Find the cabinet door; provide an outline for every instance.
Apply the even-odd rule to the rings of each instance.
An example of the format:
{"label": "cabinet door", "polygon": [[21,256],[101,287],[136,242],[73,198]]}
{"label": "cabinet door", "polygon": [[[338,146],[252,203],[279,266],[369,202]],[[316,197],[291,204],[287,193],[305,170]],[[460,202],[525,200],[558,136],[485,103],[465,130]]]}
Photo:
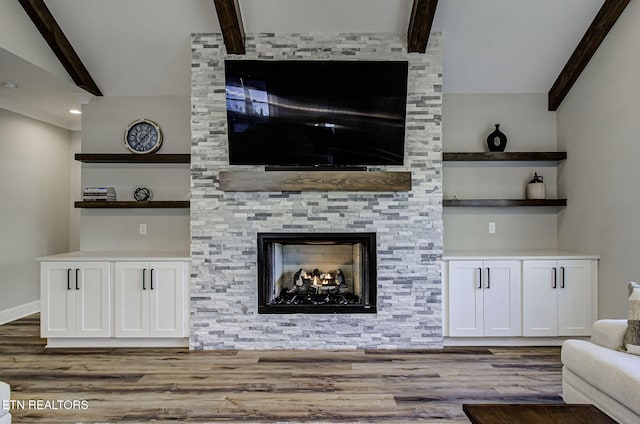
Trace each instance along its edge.
{"label": "cabinet door", "polygon": [[483,320],[484,336],[521,336],[521,270],[519,261],[484,261],[483,296]]}
{"label": "cabinet door", "polygon": [[149,297],[148,293],[150,290],[150,268],[148,262],[115,262],[115,337],[148,337],[149,333]]}
{"label": "cabinet door", "polygon": [[77,279],[74,286],[75,292],[75,301],[76,337],[109,337],[111,333],[111,312],[110,267],[109,262],[81,262],[76,264],[76,271]]}
{"label": "cabinet door", "polygon": [[563,260],[558,262],[559,277],[558,300],[558,336],[587,336],[591,334],[591,328],[593,323],[592,312],[591,268],[589,260]]}
{"label": "cabinet door", "polygon": [[149,306],[150,318],[149,337],[184,337],[185,333],[185,312],[184,308],[185,294],[185,264],[181,262],[153,262],[150,264],[151,274],[151,283],[149,293]]}
{"label": "cabinet door", "polygon": [[71,337],[75,336],[75,264],[64,262],[42,262],[41,267],[41,337]]}
{"label": "cabinet door", "polygon": [[477,336],[483,336],[483,289],[482,285],[483,261],[449,261],[449,336],[454,337]]}
{"label": "cabinet door", "polygon": [[558,309],[558,265],[556,260],[524,260],[523,265],[523,336],[528,337],[553,337],[557,335]]}

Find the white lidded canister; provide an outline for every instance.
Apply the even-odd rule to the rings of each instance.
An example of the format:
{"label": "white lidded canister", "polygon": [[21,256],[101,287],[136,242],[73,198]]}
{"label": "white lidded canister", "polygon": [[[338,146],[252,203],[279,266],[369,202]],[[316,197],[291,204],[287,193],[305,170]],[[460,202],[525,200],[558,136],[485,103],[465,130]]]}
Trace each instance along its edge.
{"label": "white lidded canister", "polygon": [[526,191],[526,195],[527,199],[545,199],[545,185],[543,181],[543,176],[538,176],[535,172],[533,179],[527,184]]}

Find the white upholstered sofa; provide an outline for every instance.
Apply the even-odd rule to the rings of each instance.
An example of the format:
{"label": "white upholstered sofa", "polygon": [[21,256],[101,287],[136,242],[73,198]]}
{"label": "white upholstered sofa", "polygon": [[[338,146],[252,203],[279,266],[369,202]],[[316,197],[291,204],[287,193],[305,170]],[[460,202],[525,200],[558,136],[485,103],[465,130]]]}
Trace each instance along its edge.
{"label": "white upholstered sofa", "polygon": [[7,405],[10,398],[10,386],[4,382],[0,381],[0,424],[11,424],[12,419],[8,409],[2,408]]}
{"label": "white upholstered sofa", "polygon": [[621,424],[640,424],[640,356],[635,355],[622,351],[624,335],[627,327],[627,320],[601,320],[594,323],[591,340],[566,340],[562,346],[561,355],[563,366],[562,375],[563,397],[566,403],[593,404]]}

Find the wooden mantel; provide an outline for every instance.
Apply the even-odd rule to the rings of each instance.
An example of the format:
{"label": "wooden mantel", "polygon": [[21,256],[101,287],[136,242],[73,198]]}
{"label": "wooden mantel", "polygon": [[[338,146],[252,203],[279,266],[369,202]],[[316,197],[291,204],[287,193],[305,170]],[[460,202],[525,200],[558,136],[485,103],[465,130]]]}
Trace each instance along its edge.
{"label": "wooden mantel", "polygon": [[411,172],[397,172],[375,171],[363,172],[351,171],[222,171],[219,174],[219,182],[221,191],[245,191],[249,192],[272,191],[370,191],[374,192],[389,191],[411,191]]}

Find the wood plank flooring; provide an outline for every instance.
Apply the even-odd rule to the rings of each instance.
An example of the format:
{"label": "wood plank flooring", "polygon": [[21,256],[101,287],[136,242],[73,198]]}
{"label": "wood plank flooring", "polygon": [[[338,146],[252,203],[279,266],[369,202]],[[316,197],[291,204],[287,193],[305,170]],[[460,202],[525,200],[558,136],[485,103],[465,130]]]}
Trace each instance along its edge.
{"label": "wood plank flooring", "polygon": [[12,385],[13,416],[16,423],[46,423],[97,422],[106,423],[157,422],[246,422],[401,423],[414,422],[437,423],[469,423],[462,411],[462,403],[561,403],[561,366],[558,348],[446,348],[442,350],[264,351],[191,351],[180,349],[44,349],[45,340],[39,338],[39,315],[35,315],[0,326],[0,379]]}

